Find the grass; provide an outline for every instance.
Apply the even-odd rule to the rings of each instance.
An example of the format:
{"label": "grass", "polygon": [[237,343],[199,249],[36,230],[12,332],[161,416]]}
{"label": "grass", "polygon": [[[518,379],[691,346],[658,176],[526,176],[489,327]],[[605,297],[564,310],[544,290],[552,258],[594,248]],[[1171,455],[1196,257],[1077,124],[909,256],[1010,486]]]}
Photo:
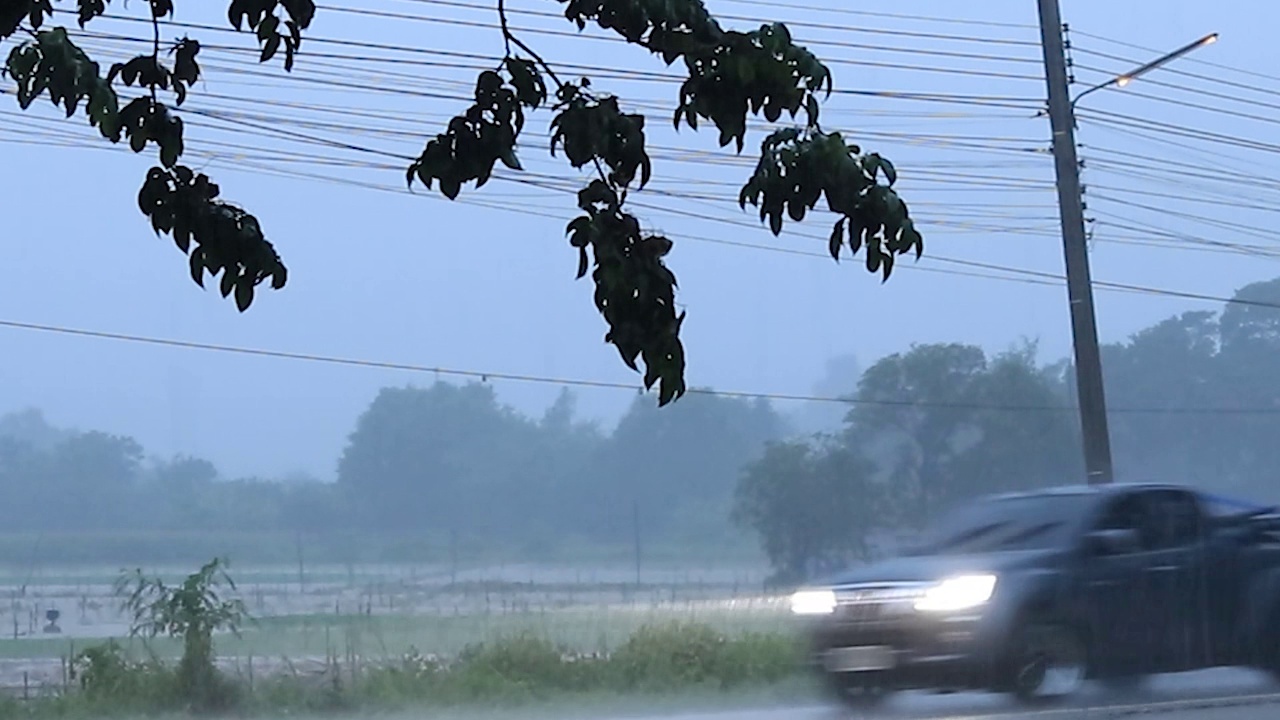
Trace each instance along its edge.
{"label": "grass", "polygon": [[[227,679],[225,709],[239,715],[273,716],[338,711],[384,714],[445,707],[469,713],[519,708],[654,707],[662,697],[681,706],[813,696],[809,684],[797,668],[792,618],[778,602],[756,597],[726,599],[759,590],[732,567],[709,565],[705,571],[654,562],[645,565],[644,584],[636,586],[632,566],[482,565],[451,582],[452,568],[435,565],[371,565],[315,564],[307,567],[305,588],[298,583],[297,568],[286,563],[236,566],[242,597],[260,617],[239,636],[217,636],[216,652]],[[34,573],[15,565],[0,577],[0,659],[6,660],[1,680],[21,692],[25,670],[31,670],[33,698],[27,703],[0,700],[0,718],[89,717],[183,714],[171,679],[182,646],[174,639],[122,640],[118,651],[101,651],[108,641],[39,634],[46,608],[61,608],[66,633],[89,632],[118,622],[110,608],[82,613],[81,601],[92,600],[102,608],[120,602],[108,592],[116,569],[102,566],[36,568]],[[84,671],[66,681],[58,661],[97,647],[99,679],[82,689]],[[19,639],[3,637],[15,613],[30,636]],[[171,564],[165,573],[178,580],[183,573]],[[434,662],[437,656],[453,659],[443,667]]]}
{"label": "grass", "polygon": [[[582,655],[536,631],[519,631],[490,641],[469,643],[445,661],[411,652],[376,662],[362,662],[346,651],[328,653],[322,672],[257,676],[235,672],[224,676],[221,708],[227,714],[269,716],[341,711],[379,714],[449,708],[511,708],[618,705],[626,699],[683,697],[692,702],[716,700],[719,705],[730,695],[748,696],[809,697],[810,687],[801,671],[801,650],[794,635],[782,632],[722,631],[707,623],[669,620],[641,625],[606,655]],[[78,689],[56,697],[21,702],[0,700],[0,718],[110,717],[182,713],[182,702],[175,692],[174,663],[144,659],[124,648],[99,645],[92,662],[79,664]]]}
{"label": "grass", "polygon": [[[439,654],[453,654],[472,644],[531,633],[577,652],[600,652],[618,647],[642,626],[675,622],[696,622],[727,634],[788,632],[792,619],[776,606],[761,604],[736,608],[666,607],[605,607],[526,612],[457,615],[343,615],[321,614],[268,617],[255,621],[238,636],[219,638],[220,655],[242,659],[272,657],[317,657],[338,649],[351,649],[363,656],[382,657],[399,656],[415,648]],[[0,639],[0,659],[62,658],[74,647],[85,648],[92,641],[42,638]],[[162,657],[174,657],[181,651],[178,641],[159,637],[148,643],[150,651]]]}

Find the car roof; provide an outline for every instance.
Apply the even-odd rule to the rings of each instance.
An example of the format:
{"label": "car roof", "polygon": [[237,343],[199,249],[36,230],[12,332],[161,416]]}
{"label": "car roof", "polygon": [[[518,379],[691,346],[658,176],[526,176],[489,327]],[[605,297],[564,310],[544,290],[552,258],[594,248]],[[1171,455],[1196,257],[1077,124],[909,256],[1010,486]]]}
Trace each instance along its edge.
{"label": "car roof", "polygon": [[1057,486],[1026,491],[1005,493],[992,496],[993,500],[1053,496],[1073,496],[1088,495],[1100,497],[1126,492],[1139,491],[1172,490],[1200,494],[1198,490],[1188,486],[1169,483],[1145,482],[1135,483],[1112,483],[1097,485],[1082,484]]}

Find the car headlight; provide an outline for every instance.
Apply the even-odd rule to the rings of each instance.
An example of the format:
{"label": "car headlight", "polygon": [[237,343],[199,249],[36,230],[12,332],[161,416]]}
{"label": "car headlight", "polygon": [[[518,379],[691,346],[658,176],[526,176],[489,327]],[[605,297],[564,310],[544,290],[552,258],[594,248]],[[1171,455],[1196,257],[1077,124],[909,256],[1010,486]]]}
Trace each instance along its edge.
{"label": "car headlight", "polygon": [[801,590],[794,593],[790,599],[790,606],[793,613],[800,615],[818,615],[831,614],[836,609],[836,598],[833,590]]}
{"label": "car headlight", "polygon": [[987,602],[993,594],[997,579],[995,575],[983,574],[959,576],[947,579],[925,591],[924,595],[915,604],[915,609],[921,611],[959,611],[979,606]]}

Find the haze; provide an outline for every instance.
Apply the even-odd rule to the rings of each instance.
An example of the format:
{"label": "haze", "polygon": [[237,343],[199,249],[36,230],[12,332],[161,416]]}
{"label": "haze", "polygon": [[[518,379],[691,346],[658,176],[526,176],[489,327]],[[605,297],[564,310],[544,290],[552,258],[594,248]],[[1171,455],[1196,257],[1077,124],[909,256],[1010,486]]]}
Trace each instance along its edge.
{"label": "haze", "polygon": [[[287,289],[262,294],[248,313],[193,285],[171,240],[154,237],[133,200],[152,153],[107,152],[80,120],[32,123],[5,97],[0,112],[7,258],[0,294],[0,320],[194,342],[487,373],[640,384],[601,340],[604,330],[562,231],[574,208],[567,193],[497,181],[453,204],[430,192],[406,193],[399,159],[299,142],[247,126],[226,112],[284,112],[218,99],[243,94],[374,114],[319,118],[351,126],[286,129],[411,157],[464,102],[325,84],[324,79],[460,96],[475,74],[448,56],[336,47],[327,38],[501,56],[490,4],[423,8],[415,3],[366,0],[345,5],[483,25],[412,21],[321,8],[292,79],[274,66],[248,76],[246,58],[212,51],[190,107],[223,113],[189,117],[188,155],[215,175],[227,196],[257,215],[291,270]],[[655,157],[656,193],[641,193],[642,218],[674,239],[691,385],[766,394],[838,394],[853,389],[856,371],[842,388],[827,367],[864,367],[915,342],[962,341],[997,351],[1032,337],[1046,362],[1068,355],[1070,338],[1062,269],[1047,120],[1033,116],[1044,89],[1034,2],[997,0],[965,4],[965,17],[1014,27],[971,26],[850,13],[847,28],[803,26],[831,15],[742,0],[708,0],[709,9],[737,27],[743,18],[794,21],[793,34],[832,64],[838,90],[974,95],[971,105],[835,94],[824,109],[824,121],[892,159],[925,238],[925,257],[882,284],[855,260],[837,265],[825,256],[826,221],[817,219],[777,239],[735,206],[736,185],[748,175],[756,136],[739,162],[708,133],[671,132],[667,110],[652,111],[650,144],[689,149]],[[154,455],[190,454],[211,459],[226,476],[307,474],[330,480],[346,437],[381,386],[434,383],[434,374],[241,355],[0,327],[0,413],[38,406],[53,424],[134,436]],[[1159,193],[1196,194],[1196,174],[1238,176],[1242,203],[1259,200],[1248,173],[1274,165],[1275,112],[1256,108],[1270,91],[1239,90],[1239,101],[1203,95],[1206,83],[1169,71],[1123,91],[1097,92],[1082,104],[1079,136],[1086,169],[1095,279],[1225,298],[1242,285],[1280,275],[1275,259],[1168,236],[1253,245],[1273,241],[1274,201],[1250,209],[1164,198]],[[1075,0],[1063,8],[1076,46],[1076,92],[1133,66],[1091,50],[1142,62],[1211,31],[1222,40],[1176,68],[1263,88],[1280,82],[1205,63],[1271,71],[1280,6],[1261,2],[1217,4],[1180,0],[1134,3]],[[1097,304],[1103,341],[1115,341],[1181,310],[1219,310],[1220,302],[1098,289]],[[537,35],[537,45],[552,62],[665,73],[659,61],[622,44]],[[1086,119],[1088,109],[1203,129],[1247,143],[1178,138]],[[501,400],[536,417],[555,399],[560,385],[489,378]],[[632,390],[581,387],[578,410],[609,427],[635,398]],[[671,83],[622,79],[615,73],[596,78],[632,106],[675,102]],[[575,181],[563,160],[547,157],[539,117],[522,149],[525,168]],[[1107,159],[1157,164],[1171,159],[1200,167],[1182,188],[1170,188],[1167,176],[1122,170]],[[916,0],[891,7],[903,15],[955,17],[953,2]],[[389,192],[251,170],[246,163],[384,186]],[[840,420],[801,403],[780,402],[804,430]],[[307,52],[400,57],[398,65],[308,61]],[[252,37],[198,30],[191,33],[208,44],[253,48]],[[141,37],[139,24],[100,20],[98,32]],[[565,31],[563,19],[520,15],[519,26]],[[125,43],[100,36],[87,44],[105,57],[120,57]],[[885,34],[885,30],[1002,39],[997,43]],[[178,21],[226,25],[212,2],[203,15],[179,15]],[[873,49],[884,45],[989,57],[903,54]],[[511,9],[548,10],[548,2],[520,0]],[[80,148],[50,146],[74,136],[89,138]],[[1155,52],[1127,48],[1083,33],[1139,45]],[[46,101],[34,114],[56,119]]]}

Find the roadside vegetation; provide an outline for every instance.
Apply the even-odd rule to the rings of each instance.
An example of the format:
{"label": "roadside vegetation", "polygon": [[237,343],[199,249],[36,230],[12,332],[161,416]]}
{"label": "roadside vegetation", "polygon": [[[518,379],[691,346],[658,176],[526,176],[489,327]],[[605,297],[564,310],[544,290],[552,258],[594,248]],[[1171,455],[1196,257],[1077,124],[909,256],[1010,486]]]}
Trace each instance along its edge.
{"label": "roadside vegetation", "polygon": [[[292,662],[263,641],[282,638],[281,631],[315,618],[252,617],[224,561],[217,558],[173,584],[137,571],[120,574],[113,591],[130,623],[128,637],[91,643],[67,657],[67,673],[61,687],[40,686],[0,699],[0,718],[107,717],[170,715],[271,715],[329,712],[389,712],[439,708],[494,708],[679,696],[692,697],[806,688],[797,638],[779,626],[741,624],[731,629],[705,621],[632,617],[620,624],[626,635],[590,651],[547,632],[507,624],[490,633],[474,632],[467,643],[435,643],[430,632],[414,638],[424,642],[392,653],[380,637],[383,653],[365,654],[360,631],[383,621],[389,630],[403,632],[414,618],[348,616],[346,632],[330,633],[338,625],[325,625],[323,662]],[[260,633],[257,660],[227,662],[221,646],[241,646]]]}

